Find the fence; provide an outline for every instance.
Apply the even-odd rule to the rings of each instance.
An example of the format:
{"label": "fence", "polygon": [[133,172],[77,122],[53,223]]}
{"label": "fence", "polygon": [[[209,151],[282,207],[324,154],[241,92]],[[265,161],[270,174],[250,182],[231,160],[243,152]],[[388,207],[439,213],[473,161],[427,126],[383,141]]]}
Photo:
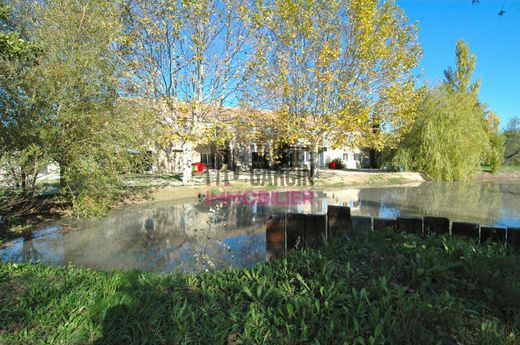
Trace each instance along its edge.
{"label": "fence", "polygon": [[273,214],[269,219],[266,226],[266,233],[267,255],[268,259],[282,257],[291,249],[297,246],[304,247],[317,247],[323,244],[328,238],[345,234],[361,234],[370,231],[381,231],[388,229],[418,234],[422,236],[430,234],[448,234],[454,236],[479,239],[480,243],[491,241],[502,243],[506,245],[520,246],[520,228],[483,226],[473,223],[451,221],[447,218],[430,216],[418,217],[383,218],[360,216],[351,216],[350,208],[339,206],[328,206],[327,214],[303,214],[297,213]]}

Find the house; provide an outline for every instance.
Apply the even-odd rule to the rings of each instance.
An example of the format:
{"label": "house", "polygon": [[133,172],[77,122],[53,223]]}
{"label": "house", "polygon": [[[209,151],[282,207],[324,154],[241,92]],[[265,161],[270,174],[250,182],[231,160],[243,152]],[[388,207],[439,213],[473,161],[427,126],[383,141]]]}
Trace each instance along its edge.
{"label": "house", "polygon": [[[269,128],[256,128],[248,127],[247,122],[251,110],[247,110],[239,108],[221,107],[216,111],[216,107],[204,106],[202,118],[197,124],[202,134],[220,136],[226,138],[222,144],[215,144],[213,140],[205,140],[203,137],[193,149],[191,161],[204,163],[209,169],[220,169],[225,166],[230,169],[235,170],[266,169],[309,169],[311,161],[310,149],[305,142],[299,142],[281,147],[275,147],[273,139],[269,140],[268,135]],[[157,143],[150,148],[150,153],[153,157],[152,171],[168,173],[181,173],[183,169],[183,155],[182,142],[168,140],[163,143]],[[346,169],[357,169],[363,166],[363,155],[361,150],[357,148],[334,148],[327,144],[319,149],[318,166],[325,169],[333,159],[340,159],[344,161]],[[250,134],[260,130],[266,132],[264,143],[255,142]],[[164,119],[168,117],[168,109],[161,103],[159,107],[159,116]],[[240,129],[236,127],[237,120],[244,122]],[[189,114],[190,108],[184,104],[184,113]],[[186,121],[189,115],[180,120]]]}

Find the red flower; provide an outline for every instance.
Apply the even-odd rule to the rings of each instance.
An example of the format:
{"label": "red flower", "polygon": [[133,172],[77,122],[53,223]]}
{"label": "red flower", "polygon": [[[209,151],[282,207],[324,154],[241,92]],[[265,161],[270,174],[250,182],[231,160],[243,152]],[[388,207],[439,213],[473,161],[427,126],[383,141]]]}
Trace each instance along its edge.
{"label": "red flower", "polygon": [[334,161],[330,163],[329,166],[331,169],[336,169],[336,161],[335,163]]}

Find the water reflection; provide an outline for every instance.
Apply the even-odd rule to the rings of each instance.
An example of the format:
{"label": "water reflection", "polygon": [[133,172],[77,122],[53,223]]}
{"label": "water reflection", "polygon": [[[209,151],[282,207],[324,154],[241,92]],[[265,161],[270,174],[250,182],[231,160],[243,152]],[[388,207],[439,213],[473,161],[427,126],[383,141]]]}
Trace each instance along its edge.
{"label": "water reflection", "polygon": [[93,224],[82,224],[79,230],[66,232],[58,225],[43,228],[32,240],[19,239],[7,244],[0,252],[0,258],[5,261],[40,261],[57,265],[68,263],[107,270],[118,269],[132,269],[167,272],[176,269],[186,271],[201,271],[226,268],[231,266],[248,267],[265,260],[266,254],[265,222],[271,214],[279,212],[325,213],[329,204],[350,206],[353,214],[386,217],[421,215],[445,216],[455,221],[466,221],[489,225],[520,226],[520,184],[508,183],[427,183],[417,187],[365,188],[351,188],[338,190],[315,192],[315,198],[312,204],[282,205],[219,203],[209,205],[202,201],[178,205],[166,203],[125,208]]}

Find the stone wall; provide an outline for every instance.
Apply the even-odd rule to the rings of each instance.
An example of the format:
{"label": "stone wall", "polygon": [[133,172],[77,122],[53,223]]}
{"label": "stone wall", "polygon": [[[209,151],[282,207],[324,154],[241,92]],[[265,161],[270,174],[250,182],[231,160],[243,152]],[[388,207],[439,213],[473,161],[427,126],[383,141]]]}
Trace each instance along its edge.
{"label": "stone wall", "polygon": [[478,239],[481,244],[490,241],[520,247],[520,228],[487,226],[471,223],[452,221],[448,218],[427,216],[421,217],[382,218],[361,216],[351,216],[350,207],[336,206],[328,206],[327,214],[306,214],[296,213],[274,214],[267,222],[266,233],[267,258],[271,259],[284,256],[289,249],[296,248],[315,247],[321,245],[329,238],[336,236],[362,234],[371,231],[380,231],[389,230],[413,233],[422,236],[433,234],[446,234],[466,238]]}

